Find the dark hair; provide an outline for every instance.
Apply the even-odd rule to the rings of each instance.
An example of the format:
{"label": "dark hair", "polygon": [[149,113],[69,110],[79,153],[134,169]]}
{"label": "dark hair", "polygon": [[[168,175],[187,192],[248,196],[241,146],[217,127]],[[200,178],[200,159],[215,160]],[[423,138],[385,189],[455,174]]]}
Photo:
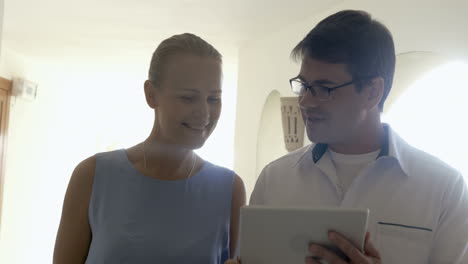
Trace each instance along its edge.
{"label": "dark hair", "polygon": [[352,76],[358,91],[362,90],[363,85],[372,78],[381,76],[384,80],[384,93],[379,105],[381,111],[392,86],[395,68],[395,51],[393,39],[389,30],[383,24],[373,19],[366,11],[345,10],[334,14],[326,18],[313,28],[299,44],[292,51],[291,56],[297,60],[301,60],[306,56],[331,63],[342,63],[346,64],[349,72]]}
{"label": "dark hair", "polygon": [[148,78],[155,86],[159,85],[170,58],[177,54],[183,54],[196,55],[202,57],[212,57],[219,60],[221,63],[222,59],[222,55],[210,44],[201,38],[191,33],[183,33],[185,34],[175,35],[162,41],[154,52],[152,57],[149,70]]}

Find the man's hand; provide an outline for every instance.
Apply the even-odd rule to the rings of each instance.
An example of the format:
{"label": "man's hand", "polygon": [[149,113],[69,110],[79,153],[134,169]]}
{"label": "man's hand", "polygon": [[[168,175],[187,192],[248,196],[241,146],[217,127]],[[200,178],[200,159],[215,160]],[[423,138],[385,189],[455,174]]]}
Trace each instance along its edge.
{"label": "man's hand", "polygon": [[227,260],[224,264],[241,264],[240,259],[241,258],[236,258],[238,259],[231,259]]}
{"label": "man's hand", "polygon": [[[332,252],[320,246],[315,244],[311,244],[309,248],[309,252],[314,256],[326,260],[330,264],[344,264],[348,263],[361,264],[381,264],[380,254],[379,253],[370,241],[370,235],[368,231],[365,237],[364,252],[362,252],[346,239],[345,237],[338,233],[331,231],[329,234],[329,239],[350,258],[350,262],[347,262]],[[306,264],[321,264],[312,257],[306,259]]]}

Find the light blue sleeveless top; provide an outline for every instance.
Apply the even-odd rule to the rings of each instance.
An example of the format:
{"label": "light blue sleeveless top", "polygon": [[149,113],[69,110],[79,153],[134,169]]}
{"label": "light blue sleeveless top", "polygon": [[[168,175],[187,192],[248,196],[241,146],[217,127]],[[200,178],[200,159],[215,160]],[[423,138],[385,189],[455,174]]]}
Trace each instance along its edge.
{"label": "light blue sleeveless top", "polygon": [[145,176],[138,172],[129,161],[125,149],[96,154],[96,168],[89,210],[89,218],[92,234],[92,239],[86,264],[115,264],[119,263],[144,264],[180,264],[184,263],[199,264],[220,264],[229,258],[229,238],[232,189],[234,178],[233,171],[205,162],[200,171],[188,179],[173,181],[164,181]]}

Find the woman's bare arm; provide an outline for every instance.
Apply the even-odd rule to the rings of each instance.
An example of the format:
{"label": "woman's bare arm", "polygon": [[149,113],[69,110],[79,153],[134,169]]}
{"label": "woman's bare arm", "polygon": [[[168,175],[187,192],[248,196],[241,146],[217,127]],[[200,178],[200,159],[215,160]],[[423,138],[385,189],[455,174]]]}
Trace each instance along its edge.
{"label": "woman's bare arm", "polygon": [[233,186],[231,212],[230,235],[230,256],[232,257],[236,252],[239,236],[240,212],[240,208],[246,204],[246,196],[245,187],[243,182],[241,178],[236,174]]}
{"label": "woman's bare arm", "polygon": [[65,196],[63,207],[61,220],[57,235],[53,258],[53,264],[83,264],[86,260],[91,240],[91,232],[88,219],[88,211],[93,181],[95,170],[95,166],[96,162],[94,157],[90,157],[79,164],[75,169],[71,177]]}

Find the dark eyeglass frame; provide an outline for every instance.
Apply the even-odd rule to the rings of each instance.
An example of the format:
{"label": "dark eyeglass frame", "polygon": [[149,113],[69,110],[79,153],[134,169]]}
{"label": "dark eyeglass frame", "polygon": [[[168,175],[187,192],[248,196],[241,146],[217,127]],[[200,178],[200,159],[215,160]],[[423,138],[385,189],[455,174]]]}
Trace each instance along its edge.
{"label": "dark eyeglass frame", "polygon": [[[311,85],[305,82],[300,78],[298,77],[294,77],[289,80],[290,86],[292,91],[296,94],[300,96],[302,96],[308,91],[310,91],[313,96],[314,96],[318,95],[314,88],[315,87],[319,87],[327,90],[328,94],[326,99],[318,98],[324,101],[330,100],[330,96],[333,91],[340,88],[348,86],[355,83],[355,80],[336,86],[332,87],[322,86],[324,85],[315,84]],[[305,88],[305,92],[304,93],[300,93],[294,92],[293,86],[293,82],[297,82],[301,83],[304,87]]]}

